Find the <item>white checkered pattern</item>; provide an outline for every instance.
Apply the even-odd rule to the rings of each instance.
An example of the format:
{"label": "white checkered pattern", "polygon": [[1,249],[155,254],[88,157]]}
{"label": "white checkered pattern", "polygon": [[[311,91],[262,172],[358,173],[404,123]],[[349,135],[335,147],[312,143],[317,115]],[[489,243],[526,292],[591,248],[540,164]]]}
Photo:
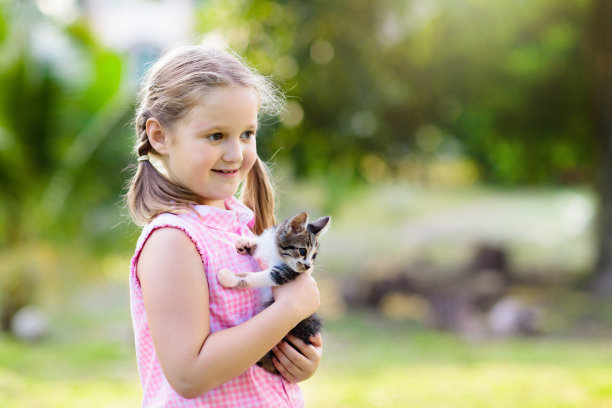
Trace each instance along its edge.
{"label": "white checkered pattern", "polygon": [[200,217],[195,214],[162,214],[144,228],[137,243],[135,254],[131,261],[130,282],[131,308],[139,373],[143,389],[143,407],[235,407],[239,408],[262,407],[303,407],[304,403],[300,388],[295,384],[289,383],[280,376],[271,374],[255,364],[239,376],[195,399],[184,399],[173,390],[164,376],[151,339],[140,286],[136,272],[137,261],[147,239],[156,228],[171,227],[183,230],[194,243],[201,256],[210,294],[210,313],[211,333],[243,323],[260,311],[263,298],[270,296],[270,288],[225,289],[217,282],[217,272],[224,267],[236,272],[253,272],[259,269],[253,257],[237,254],[234,241],[240,236],[252,234],[249,228],[253,226],[254,218],[252,211],[234,197],[225,201],[227,210],[206,206],[194,206]]}

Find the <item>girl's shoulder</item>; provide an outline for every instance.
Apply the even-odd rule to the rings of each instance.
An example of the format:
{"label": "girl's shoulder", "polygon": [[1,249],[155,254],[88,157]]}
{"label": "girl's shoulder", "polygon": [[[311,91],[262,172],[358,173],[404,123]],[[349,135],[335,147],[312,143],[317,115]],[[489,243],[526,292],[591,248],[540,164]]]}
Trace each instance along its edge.
{"label": "girl's shoulder", "polygon": [[157,216],[146,225],[143,228],[139,240],[144,244],[152,233],[162,229],[176,229],[183,230],[187,235],[191,235],[190,230],[194,228],[189,221],[179,214],[168,213],[164,213]]}
{"label": "girl's shoulder", "polygon": [[153,239],[154,246],[158,246],[165,248],[164,252],[172,251],[175,245],[185,246],[188,245],[192,247],[195,246],[202,258],[206,258],[207,252],[205,240],[202,235],[202,230],[193,219],[185,214],[164,213],[159,215],[143,228],[136,246],[136,252],[140,253],[143,247]]}
{"label": "girl's shoulder", "polygon": [[170,227],[163,227],[153,230],[144,244],[142,254],[147,254],[154,259],[164,260],[181,259],[185,259],[189,256],[196,256],[193,250],[194,244],[201,256],[200,247],[187,232],[181,229],[168,226]]}

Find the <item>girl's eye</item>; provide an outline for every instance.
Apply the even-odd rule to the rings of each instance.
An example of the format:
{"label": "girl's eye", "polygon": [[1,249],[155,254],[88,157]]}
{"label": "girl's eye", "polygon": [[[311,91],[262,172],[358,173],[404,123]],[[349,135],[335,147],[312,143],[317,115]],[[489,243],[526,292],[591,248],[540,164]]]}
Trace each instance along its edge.
{"label": "girl's eye", "polygon": [[208,135],[206,138],[212,141],[218,141],[222,139],[223,138],[223,134],[221,133],[213,133],[215,134]]}
{"label": "girl's eye", "polygon": [[245,139],[250,139],[254,137],[255,136],[255,132],[253,131],[246,131],[240,136]]}
{"label": "girl's eye", "polygon": [[306,256],[306,254],[307,252],[305,248],[299,248],[299,252],[301,256]]}

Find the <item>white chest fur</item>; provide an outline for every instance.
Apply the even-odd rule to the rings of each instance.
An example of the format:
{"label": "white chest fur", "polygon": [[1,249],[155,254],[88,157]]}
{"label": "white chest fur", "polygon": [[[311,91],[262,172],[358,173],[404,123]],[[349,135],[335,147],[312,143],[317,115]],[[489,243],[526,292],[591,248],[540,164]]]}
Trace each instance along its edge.
{"label": "white chest fur", "polygon": [[265,230],[261,235],[257,237],[257,248],[254,255],[255,258],[261,260],[270,266],[282,263],[282,260],[280,256],[278,247],[275,240],[276,234],[276,228],[270,228]]}

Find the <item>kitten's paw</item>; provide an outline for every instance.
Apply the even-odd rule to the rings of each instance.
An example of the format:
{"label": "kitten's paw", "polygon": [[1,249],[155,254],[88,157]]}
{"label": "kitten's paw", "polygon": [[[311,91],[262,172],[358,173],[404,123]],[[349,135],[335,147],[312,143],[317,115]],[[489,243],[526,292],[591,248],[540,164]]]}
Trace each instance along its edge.
{"label": "kitten's paw", "polygon": [[238,286],[239,281],[240,283],[241,278],[239,277],[229,269],[223,269],[218,272],[217,276],[219,282],[223,287],[232,288]]}
{"label": "kitten's paw", "polygon": [[249,238],[243,237],[241,237],[237,239],[236,244],[236,249],[240,254],[244,255],[248,254],[249,255],[253,255],[257,247],[257,242]]}

